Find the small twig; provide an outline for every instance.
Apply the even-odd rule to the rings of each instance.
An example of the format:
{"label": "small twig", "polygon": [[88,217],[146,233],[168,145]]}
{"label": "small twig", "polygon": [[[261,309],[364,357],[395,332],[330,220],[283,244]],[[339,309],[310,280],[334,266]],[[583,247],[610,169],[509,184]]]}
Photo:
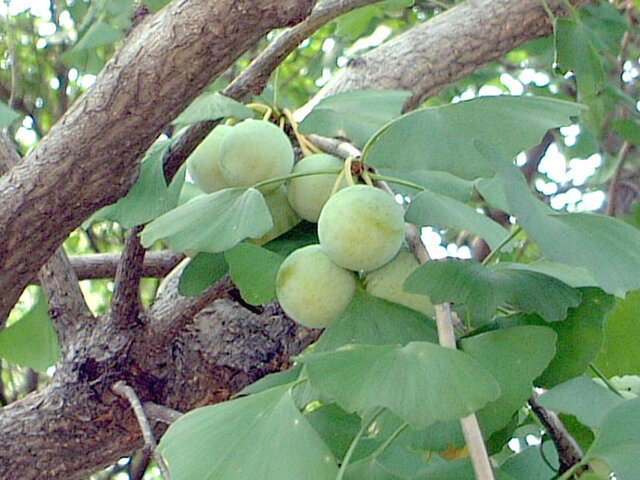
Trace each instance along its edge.
{"label": "small twig", "polygon": [[176,421],[185,414],[177,410],[161,405],[151,402],[145,402],[143,405],[145,411],[148,417],[153,420],[167,424],[170,424]]}
{"label": "small twig", "polygon": [[125,328],[137,322],[140,311],[139,292],[139,284],[142,274],[142,266],[145,254],[145,250],[142,246],[139,239],[138,234],[142,229],[142,226],[138,226],[131,229],[128,233],[125,243],[121,259],[116,272],[114,292],[109,314],[121,327]]}
{"label": "small twig", "polygon": [[[469,452],[477,480],[495,480],[488,453],[476,414],[472,414],[460,419],[460,423]],[[435,315],[440,346],[457,350],[457,343],[454,328],[455,321],[449,303],[435,305]],[[412,251],[421,265],[430,259],[425,246],[421,241],[417,227],[409,225],[407,229],[407,239]]]}
{"label": "small twig", "polygon": [[170,480],[170,474],[166,463],[161,455],[157,453],[157,444],[145,412],[135,391],[123,381],[118,381],[111,387],[114,392],[127,400],[132,408],[136,417],[143,435],[146,450],[152,452],[153,457],[161,471],[165,480]]}
{"label": "small twig", "polygon": [[326,137],[315,134],[307,135],[307,139],[322,150],[335,156],[345,159],[349,157],[360,158],[362,152],[352,144],[345,140]]}
{"label": "small twig", "polygon": [[616,213],[617,200],[621,178],[627,156],[632,145],[627,141],[625,141],[620,150],[618,157],[618,163],[610,186],[607,207],[607,216],[615,216],[617,212]]}
{"label": "small twig", "polygon": [[537,404],[538,393],[534,392],[533,396],[529,400],[528,402],[532,410],[540,420],[551,437],[556,447],[558,453],[560,466],[559,473],[562,474],[571,469],[582,461],[584,454],[579,444],[568,431],[560,419],[557,414],[544,408]]}

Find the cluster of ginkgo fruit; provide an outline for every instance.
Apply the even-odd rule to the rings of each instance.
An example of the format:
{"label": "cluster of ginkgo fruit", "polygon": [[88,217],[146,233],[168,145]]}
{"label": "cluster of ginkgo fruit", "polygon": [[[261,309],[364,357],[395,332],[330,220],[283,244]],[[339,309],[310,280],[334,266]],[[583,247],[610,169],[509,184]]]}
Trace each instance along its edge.
{"label": "cluster of ginkgo fruit", "polygon": [[[372,185],[354,183],[348,166],[342,159],[323,153],[308,155],[294,164],[294,151],[290,140],[280,127],[268,121],[249,119],[232,126],[222,125],[215,128],[194,151],[187,161],[189,174],[198,187],[208,194],[226,188],[257,186],[266,196],[277,189],[284,189],[288,205],[301,218],[317,224],[319,244],[308,245],[292,252],[281,264],[276,281],[277,297],[284,311],[299,324],[315,328],[325,327],[342,314],[352,299],[361,281],[370,294],[404,305],[427,314],[431,313],[432,307],[427,297],[402,291],[403,280],[419,265],[411,253],[403,247],[405,233],[404,210],[392,195]],[[274,223],[278,223],[277,212],[271,209]]]}

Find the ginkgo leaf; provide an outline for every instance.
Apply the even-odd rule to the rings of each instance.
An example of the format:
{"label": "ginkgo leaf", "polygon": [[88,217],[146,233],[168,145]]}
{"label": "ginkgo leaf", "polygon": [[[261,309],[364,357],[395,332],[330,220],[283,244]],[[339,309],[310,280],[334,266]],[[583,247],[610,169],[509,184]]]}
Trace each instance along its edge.
{"label": "ginkgo leaf", "polygon": [[337,472],[336,462],[331,452],[293,403],[289,385],[268,390],[264,392],[191,411],[172,424],[162,438],[157,450],[166,458],[173,480],[333,480]]}
{"label": "ginkgo leaf", "polygon": [[257,238],[265,234],[273,225],[270,213],[262,194],[254,188],[232,188],[201,196],[168,212],[147,225],[140,234],[143,246],[148,247],[161,238],[175,251],[181,252],[191,250],[214,253],[227,250],[246,238]]}
{"label": "ginkgo leaf", "polygon": [[357,145],[361,146],[380,128],[400,114],[405,100],[410,96],[410,92],[394,90],[358,90],[334,95],[321,100],[301,123],[299,129],[302,134],[315,133],[331,137],[336,136],[347,137]]}
{"label": "ginkgo leaf", "polygon": [[502,155],[510,161],[521,151],[536,145],[549,129],[571,123],[571,117],[579,114],[585,108],[578,104],[548,98],[532,97],[499,96],[495,97],[482,97],[471,100],[439,107],[420,109],[406,114],[389,124],[368,141],[363,151],[363,161],[377,168],[389,168],[408,171],[421,170],[445,171],[466,179],[493,176],[496,168],[474,148],[473,139],[481,139],[488,143],[499,145]]}
{"label": "ginkgo leaf", "polygon": [[507,262],[489,267],[473,261],[449,259],[427,262],[416,269],[405,281],[405,291],[428,295],[434,304],[448,302],[464,304],[475,321],[485,321],[498,306],[513,306],[525,312],[537,313],[547,321],[559,321],[566,317],[568,307],[579,305],[580,297],[578,291],[554,278],[537,272],[525,270],[523,266],[512,268]]}
{"label": "ginkgo leaf", "polygon": [[316,389],[333,399],[348,412],[364,412],[377,407],[385,407],[413,426],[426,427],[437,421],[453,420],[468,415],[498,397],[500,390],[497,382],[490,373],[465,353],[425,342],[412,342],[403,347],[396,345],[349,345],[334,351],[317,353],[298,357],[299,361],[305,364],[309,380]]}

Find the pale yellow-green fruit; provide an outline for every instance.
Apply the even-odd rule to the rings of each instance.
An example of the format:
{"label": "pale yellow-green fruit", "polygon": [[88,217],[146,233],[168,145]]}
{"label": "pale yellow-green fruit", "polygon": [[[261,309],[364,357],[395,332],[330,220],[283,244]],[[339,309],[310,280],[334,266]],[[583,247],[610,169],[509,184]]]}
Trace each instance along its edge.
{"label": "pale yellow-green fruit", "polygon": [[320,245],[331,260],[342,267],[352,270],[365,272],[377,269],[389,262],[399,251],[403,243],[405,232],[404,213],[402,208],[392,196],[377,188],[366,185],[356,185],[340,190],[329,199],[322,210],[318,222],[318,234]]}
{"label": "pale yellow-green fruit", "polygon": [[407,292],[403,290],[403,285],[406,278],[420,265],[415,257],[409,250],[401,249],[394,259],[385,265],[378,269],[367,273],[363,283],[367,292],[372,295],[407,307],[420,312],[428,316],[434,316],[434,308],[428,296]]}
{"label": "pale yellow-green fruit", "polygon": [[[302,218],[311,222],[317,222],[322,208],[330,196],[332,189],[338,177],[337,174],[323,174],[295,177],[289,180],[287,186],[287,194],[289,202],[293,208]],[[308,173],[333,169],[341,169],[344,164],[342,160],[331,155],[321,153],[308,156],[297,163],[293,170],[294,174]]]}
{"label": "pale yellow-green fruit", "polygon": [[264,193],[264,197],[272,217],[273,223],[273,227],[264,235],[258,239],[252,239],[251,242],[260,245],[262,245],[276,238],[290,230],[302,220],[297,213],[292,208],[287,199],[286,187],[282,185],[274,191]]}
{"label": "pale yellow-green fruit", "polygon": [[[251,186],[268,179],[289,174],[293,168],[294,154],[290,140],[282,130],[272,123],[266,121],[249,119],[235,125],[224,137],[221,145],[220,168],[222,174],[229,185],[237,187]],[[276,189],[282,182],[267,185],[261,188],[262,191],[270,191]]]}
{"label": "pale yellow-green fruit", "polygon": [[351,301],[355,292],[357,281],[354,273],[342,268],[331,262],[319,245],[310,245],[296,250],[289,255],[280,266],[276,282],[277,297],[284,311],[295,321],[310,328],[323,328],[327,326],[341,314]]}
{"label": "pale yellow-green fruit", "polygon": [[188,173],[196,185],[205,193],[210,193],[227,188],[230,186],[223,176],[220,170],[220,149],[224,136],[233,128],[225,125],[219,125],[211,131],[186,160]]}

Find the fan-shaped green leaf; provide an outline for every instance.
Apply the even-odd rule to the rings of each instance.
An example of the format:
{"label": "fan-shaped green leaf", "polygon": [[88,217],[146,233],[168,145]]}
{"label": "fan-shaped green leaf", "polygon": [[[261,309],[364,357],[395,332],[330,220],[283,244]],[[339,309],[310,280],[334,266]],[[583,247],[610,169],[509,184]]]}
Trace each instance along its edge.
{"label": "fan-shaped green leaf", "polygon": [[500,393],[498,384],[491,374],[470,357],[462,352],[426,342],[412,342],[403,347],[395,345],[349,345],[334,351],[302,356],[297,359],[305,364],[310,381],[315,388],[333,398],[341,407],[350,412],[363,412],[378,407],[385,407],[415,427],[426,427],[439,420],[443,421],[461,418],[482,407],[488,402],[496,399]]}
{"label": "fan-shaped green leaf", "polygon": [[274,225],[263,195],[256,189],[232,188],[201,196],[168,212],[147,225],[141,233],[142,246],[148,247],[161,238],[176,252],[192,250],[215,253],[227,250],[246,238],[257,238],[265,234]]}
{"label": "fan-shaped green leaf", "polygon": [[379,129],[394,118],[400,115],[404,101],[410,96],[410,92],[393,90],[358,90],[334,95],[321,100],[301,123],[299,129],[302,134],[315,133],[331,137],[338,136],[347,137],[357,145],[361,146]]}
{"label": "fan-shaped green leaf", "polygon": [[423,264],[410,275],[405,282],[405,289],[410,292],[428,295],[434,304],[449,302],[464,304],[474,320],[487,320],[491,313],[499,306],[513,306],[525,312],[535,312],[548,321],[559,321],[566,317],[568,307],[579,305],[580,297],[578,292],[556,279],[539,273],[525,270],[520,266],[514,269],[507,263],[490,266],[484,266],[478,262],[451,259],[439,261],[433,261]]}
{"label": "fan-shaped green leaf", "polygon": [[406,220],[417,225],[428,225],[440,229],[455,227],[463,228],[482,237],[493,248],[497,247],[508,235],[507,230],[488,217],[479,213],[473,208],[448,196],[432,192],[426,191],[419,194],[413,198],[406,213]]}
{"label": "fan-shaped green leaf", "polygon": [[556,351],[555,345],[557,336],[551,328],[534,326],[508,328],[476,335],[461,340],[459,348],[476,360],[493,375],[500,385],[500,397],[477,412],[484,434],[487,438],[494,432],[504,427],[516,411],[530,398],[534,380],[541,374],[553,358]]}
{"label": "fan-shaped green leaf", "polygon": [[538,404],[543,407],[559,413],[575,415],[579,421],[586,425],[595,429],[599,428],[606,414],[613,408],[625,401],[622,397],[600,385],[596,384],[592,378],[583,375],[569,380],[545,392],[538,400]]}
{"label": "fan-shaped green leaf", "polygon": [[570,118],[580,113],[584,108],[577,104],[547,98],[501,96],[497,97],[484,97],[440,107],[422,109],[406,114],[389,124],[372,138],[364,148],[363,157],[365,162],[377,168],[391,168],[399,170],[428,170],[445,171],[466,179],[493,176],[496,168],[473,147],[473,139],[479,139],[500,146],[500,151],[509,161],[521,151],[538,144],[540,140],[549,129],[570,123]]}
{"label": "fan-shaped green leaf", "polygon": [[588,460],[598,459],[604,461],[614,472],[618,480],[635,480],[640,478],[640,438],[640,398],[626,401],[609,412],[602,422],[599,433],[586,454]]}
{"label": "fan-shaped green leaf", "polygon": [[38,294],[35,305],[17,322],[0,332],[0,357],[4,358],[9,362],[32,368],[37,371],[42,372],[57,362],[60,356],[60,349],[56,333],[50,318],[47,303],[42,291],[38,288]]}
{"label": "fan-shaped green leaf", "polygon": [[203,252],[194,256],[182,272],[178,287],[180,294],[184,296],[198,296],[208,287],[221,279],[228,270],[223,253],[215,253],[215,254]]}
{"label": "fan-shaped green leaf", "polygon": [[184,183],[185,173],[185,166],[181,167],[171,181],[170,185],[167,185],[164,174],[163,157],[171,142],[160,142],[150,148],[143,161],[138,179],[126,196],[96,212],[86,223],[90,224],[100,220],[109,220],[118,222],[125,228],[130,228],[150,221],[176,207]]}
{"label": "fan-shaped green leaf", "polygon": [[637,289],[640,285],[640,231],[614,218],[588,213],[565,214],[553,212],[532,195],[521,171],[504,157],[498,150],[485,143],[477,141],[476,146],[485,158],[491,162],[498,173],[508,202],[510,213],[516,217],[529,236],[549,259],[587,269],[602,288],[609,293],[622,296],[628,291]]}
{"label": "fan-shaped green leaf", "polygon": [[225,259],[228,265],[232,280],[239,289],[242,297],[248,303],[254,305],[262,305],[277,297],[275,286],[277,273],[280,265],[284,259],[284,257],[262,247],[248,243],[242,243],[225,252]]}
{"label": "fan-shaped green leaf", "polygon": [[337,472],[337,465],[330,451],[293,403],[289,387],[285,386],[215,405],[193,410],[171,425],[161,440],[158,449],[167,461],[173,480],[247,480],[333,480]]}
{"label": "fan-shaped green leaf", "polygon": [[405,344],[412,341],[424,341],[437,342],[437,335],[433,320],[428,318],[416,311],[369,295],[363,291],[358,290],[350,304],[338,319],[328,326],[314,347],[315,352],[332,350],[347,344],[367,344],[371,345],[386,344]]}
{"label": "fan-shaped green leaf", "polygon": [[633,374],[640,375],[640,355],[633,354],[640,344],[640,323],[637,318],[640,311],[640,291],[635,291],[628,294],[625,299],[616,299],[615,307],[607,319],[604,332],[604,345],[595,362],[599,369],[607,376]]}

